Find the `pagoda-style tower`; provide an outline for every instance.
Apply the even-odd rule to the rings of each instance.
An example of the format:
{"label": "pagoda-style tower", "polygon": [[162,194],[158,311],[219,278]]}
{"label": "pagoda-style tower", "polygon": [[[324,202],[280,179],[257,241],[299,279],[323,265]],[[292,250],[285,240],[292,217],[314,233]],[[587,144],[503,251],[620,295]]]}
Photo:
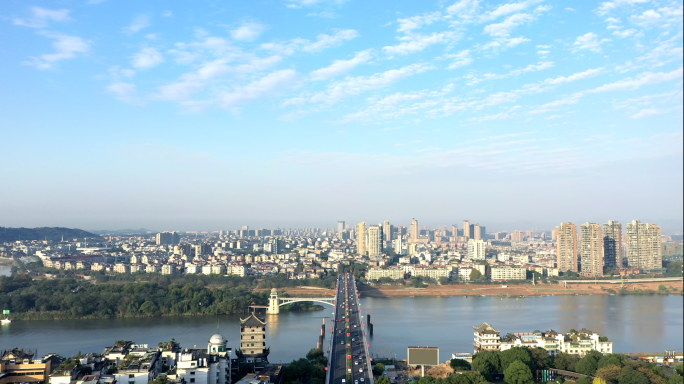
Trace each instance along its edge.
{"label": "pagoda-style tower", "polygon": [[236,352],[239,359],[247,359],[259,362],[268,363],[267,359],[270,349],[266,347],[266,321],[262,320],[253,313],[245,319],[240,319],[241,325],[240,347]]}

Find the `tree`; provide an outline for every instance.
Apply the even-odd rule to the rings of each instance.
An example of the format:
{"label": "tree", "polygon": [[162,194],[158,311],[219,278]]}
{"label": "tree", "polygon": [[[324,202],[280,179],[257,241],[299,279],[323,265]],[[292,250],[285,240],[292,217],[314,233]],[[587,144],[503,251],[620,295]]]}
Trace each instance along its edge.
{"label": "tree", "polygon": [[578,359],[574,356],[566,353],[559,353],[553,361],[553,367],[557,369],[571,371],[575,371],[575,367]]}
{"label": "tree", "polygon": [[598,369],[595,374],[595,377],[603,379],[607,384],[618,384],[620,375],[622,368],[618,365],[608,365]]}
{"label": "tree", "polygon": [[504,381],[508,384],[531,384],[534,382],[533,377],[531,370],[528,365],[521,361],[516,360],[510,363],[504,371]]}
{"label": "tree", "polygon": [[376,363],[374,367],[373,368],[373,372],[377,375],[382,375],[382,374],[385,370],[385,365],[382,363]]}
{"label": "tree", "polygon": [[430,376],[424,376],[426,377],[421,377],[419,381],[418,380],[418,384],[434,384],[435,382],[435,378]]}
{"label": "tree", "polygon": [[529,352],[531,356],[533,364],[536,369],[542,369],[549,368],[552,363],[552,358],[547,351],[543,348],[539,347],[529,348]]}
{"label": "tree", "polygon": [[473,357],[472,368],[480,373],[488,380],[492,379],[491,373],[499,371],[501,368],[501,364],[499,354],[499,352],[495,351],[482,351],[478,353]]}
{"label": "tree", "polygon": [[473,281],[478,281],[482,279],[483,277],[481,273],[478,269],[473,268],[471,271],[470,276],[470,280]]}
{"label": "tree", "polygon": [[674,372],[672,376],[668,382],[668,384],[683,384],[684,382],[683,376],[678,373],[679,372]]}
{"label": "tree", "polygon": [[450,279],[447,277],[443,277],[445,276],[441,277],[440,276],[439,281],[438,279],[440,285],[449,285],[450,283]]}
{"label": "tree", "polygon": [[684,376],[684,364],[677,364],[675,368],[676,372],[681,376]]}
{"label": "tree", "polygon": [[592,384],[607,384],[606,380],[598,377],[597,377],[593,380]]}
{"label": "tree", "polygon": [[575,371],[584,375],[593,376],[598,368],[598,362],[594,356],[588,354],[581,358],[580,360],[576,365]]}
{"label": "tree", "polygon": [[620,367],[622,366],[622,362],[626,356],[625,355],[615,354],[605,354],[598,362],[598,369],[600,369],[608,366],[613,365]]}
{"label": "tree", "polygon": [[471,370],[471,364],[469,363],[465,360],[461,359],[456,359],[456,358],[450,360],[450,367],[456,371],[459,370]]}
{"label": "tree", "polygon": [[633,368],[629,366],[622,367],[622,369],[618,380],[620,384],[649,384],[648,378],[642,373],[633,369]]}
{"label": "tree", "polygon": [[583,378],[579,378],[576,382],[578,384],[592,384],[592,380],[590,378],[586,377],[581,377]]}
{"label": "tree", "polygon": [[377,384],[391,384],[391,380],[388,378],[384,376],[380,376],[375,382]]}
{"label": "tree", "polygon": [[154,384],[167,384],[169,380],[168,380],[167,376],[159,376],[149,383]]}
{"label": "tree", "polygon": [[508,366],[515,361],[520,361],[524,363],[531,369],[535,368],[528,348],[524,347],[515,347],[502,352],[500,356],[501,364],[501,368],[505,371]]}

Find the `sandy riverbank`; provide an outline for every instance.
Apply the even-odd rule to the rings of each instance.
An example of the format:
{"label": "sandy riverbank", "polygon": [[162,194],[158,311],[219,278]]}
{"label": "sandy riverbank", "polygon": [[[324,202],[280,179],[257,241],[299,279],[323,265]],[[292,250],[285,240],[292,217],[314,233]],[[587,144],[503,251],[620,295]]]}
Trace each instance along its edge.
{"label": "sandy riverbank", "polygon": [[[448,285],[431,285],[425,288],[411,288],[403,286],[369,286],[362,283],[359,287],[360,297],[396,297],[419,296],[431,297],[448,296],[536,296],[559,295],[584,295],[597,294],[610,295],[609,289],[620,290],[621,284],[612,284],[599,281],[595,283],[568,283],[567,288],[562,284],[536,284],[509,285],[505,288],[501,285],[486,285],[470,284]],[[625,283],[625,287],[629,290],[649,290],[658,291],[658,287],[662,284],[673,294],[680,294],[684,286],[682,281]],[[278,292],[285,292],[294,297],[301,297],[334,296],[334,290],[320,288],[315,290],[308,287],[278,288]]]}

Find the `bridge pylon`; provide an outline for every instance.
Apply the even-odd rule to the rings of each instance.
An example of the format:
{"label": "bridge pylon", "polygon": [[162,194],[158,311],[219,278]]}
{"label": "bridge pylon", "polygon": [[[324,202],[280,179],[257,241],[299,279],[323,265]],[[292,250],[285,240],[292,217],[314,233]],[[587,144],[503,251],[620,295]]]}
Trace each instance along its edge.
{"label": "bridge pylon", "polygon": [[276,288],[272,288],[271,290],[271,294],[269,300],[269,306],[267,310],[267,314],[279,314],[280,310],[279,300]]}

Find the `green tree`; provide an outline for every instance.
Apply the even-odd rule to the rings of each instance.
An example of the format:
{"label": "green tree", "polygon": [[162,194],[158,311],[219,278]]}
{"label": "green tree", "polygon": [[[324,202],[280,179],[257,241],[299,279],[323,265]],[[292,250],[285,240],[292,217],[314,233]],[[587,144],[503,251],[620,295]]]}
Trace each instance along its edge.
{"label": "green tree", "polygon": [[376,363],[374,367],[373,368],[373,372],[377,375],[382,375],[382,374],[385,370],[385,365],[382,363]]}
{"label": "green tree", "polygon": [[606,380],[602,378],[596,377],[592,382],[592,384],[607,384]]}
{"label": "green tree", "polygon": [[496,351],[482,351],[478,353],[473,357],[472,368],[477,371],[481,373],[487,380],[491,380],[492,378],[491,374],[500,370],[501,369],[500,352]]}
{"label": "green tree", "polygon": [[377,384],[391,384],[391,380],[388,378],[384,376],[380,376],[375,382]]}
{"label": "green tree", "polygon": [[155,384],[167,384],[169,381],[167,377],[168,376],[158,376],[158,377],[148,383]]}
{"label": "green tree", "polygon": [[536,369],[543,369],[551,367],[553,360],[547,351],[543,348],[539,347],[529,348],[529,352],[531,356],[533,364]]}
{"label": "green tree", "polygon": [[504,371],[504,381],[508,384],[531,384],[534,382],[533,377],[531,370],[528,365],[521,361],[512,361]]}
{"label": "green tree", "polygon": [[483,279],[483,276],[479,270],[474,268],[474,269],[471,270],[470,276],[470,280],[473,281],[479,281]]}
{"label": "green tree", "polygon": [[592,384],[592,380],[590,378],[586,377],[581,377],[583,378],[579,378],[576,382],[578,384]]}
{"label": "green tree", "polygon": [[598,368],[598,362],[594,356],[587,354],[579,360],[576,365],[575,371],[582,374],[592,376],[594,375]]}
{"label": "green tree", "polygon": [[418,384],[434,384],[435,382],[435,378],[430,376],[424,376],[426,377],[421,377],[419,381],[418,380]]}
{"label": "green tree", "polygon": [[575,371],[575,367],[577,362],[577,357],[566,353],[560,353],[553,359],[553,367],[557,369],[571,371]]}
{"label": "green tree", "polygon": [[622,362],[626,357],[625,355],[617,354],[605,354],[598,362],[598,369],[600,369],[608,366],[613,365],[620,367],[622,366]]}
{"label": "green tree", "polygon": [[595,374],[595,377],[605,380],[607,384],[618,384],[620,375],[622,368],[618,365],[608,365],[598,369]]}
{"label": "green tree", "polygon": [[620,384],[649,384],[648,378],[642,373],[633,369],[633,368],[629,366],[622,367],[622,369],[618,380]]}
{"label": "green tree", "polygon": [[471,364],[466,361],[467,360],[459,359],[452,359],[451,358],[450,363],[451,368],[455,370],[455,371],[460,370],[462,371],[467,370],[467,371],[471,370]]}
{"label": "green tree", "polygon": [[535,368],[528,348],[524,347],[515,347],[502,352],[501,351],[500,358],[501,364],[501,368],[505,371],[511,363],[515,361],[519,361],[524,363],[531,369]]}
{"label": "green tree", "polygon": [[673,372],[673,374],[671,378],[669,379],[668,384],[682,384],[684,383],[683,378],[684,377],[677,372]]}
{"label": "green tree", "polygon": [[684,376],[684,364],[680,364],[676,365],[675,369],[678,374]]}

